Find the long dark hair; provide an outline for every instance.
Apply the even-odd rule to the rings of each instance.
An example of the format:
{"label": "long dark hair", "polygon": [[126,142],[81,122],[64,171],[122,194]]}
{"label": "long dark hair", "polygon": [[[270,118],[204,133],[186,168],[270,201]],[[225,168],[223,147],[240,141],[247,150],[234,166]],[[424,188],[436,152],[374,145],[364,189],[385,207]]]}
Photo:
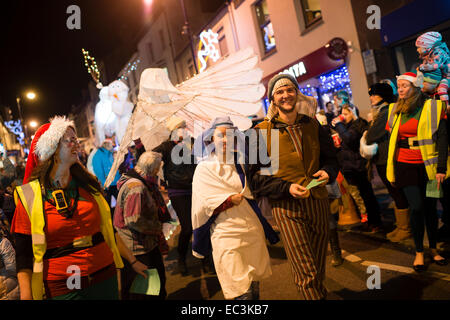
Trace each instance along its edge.
{"label": "long dark hair", "polygon": [[397,103],[398,103],[395,113],[400,114],[400,113],[409,114],[418,108],[423,106],[427,98],[427,96],[423,93],[419,87],[417,87],[413,86],[413,94],[408,98],[407,99],[403,99],[399,98]]}

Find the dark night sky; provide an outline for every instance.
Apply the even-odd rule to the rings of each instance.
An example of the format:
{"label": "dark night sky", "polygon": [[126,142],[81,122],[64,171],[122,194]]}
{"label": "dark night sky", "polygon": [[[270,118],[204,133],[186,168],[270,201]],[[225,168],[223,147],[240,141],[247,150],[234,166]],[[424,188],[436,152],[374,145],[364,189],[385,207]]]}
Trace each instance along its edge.
{"label": "dark night sky", "polygon": [[[38,0],[15,1],[1,1],[0,8],[1,15],[0,24],[1,69],[2,73],[0,89],[0,107],[8,106],[12,107],[13,112],[17,112],[16,97],[31,89],[37,93],[38,99],[32,103],[22,99],[22,110],[25,121],[36,120],[41,124],[56,114],[67,114],[72,106],[82,102],[81,93],[92,79],[85,68],[81,48],[87,49],[98,61],[120,48],[130,52],[124,55],[124,60],[114,66],[105,66],[119,71],[136,49],[136,39],[144,23],[143,0]],[[65,26],[70,14],[66,14],[67,6],[77,4],[81,10],[81,30],[70,30]]]}

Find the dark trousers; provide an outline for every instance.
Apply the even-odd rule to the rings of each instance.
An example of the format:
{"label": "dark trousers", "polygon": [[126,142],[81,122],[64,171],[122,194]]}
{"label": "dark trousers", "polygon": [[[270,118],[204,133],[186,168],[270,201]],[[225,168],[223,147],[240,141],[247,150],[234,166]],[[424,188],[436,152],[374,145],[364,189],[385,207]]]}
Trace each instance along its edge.
{"label": "dark trousers", "polygon": [[348,183],[357,187],[364,202],[367,211],[368,217],[368,224],[376,226],[381,225],[380,208],[376,198],[373,191],[372,185],[368,179],[368,174],[366,170],[362,172],[357,172],[345,173],[344,176]]}
{"label": "dark trousers", "polygon": [[408,202],[402,189],[393,187],[389,181],[387,180],[386,173],[386,165],[378,165],[376,166],[378,174],[380,177],[383,183],[387,189],[389,194],[393,199],[395,203],[396,208],[399,209],[407,209],[408,207]]}
{"label": "dark trousers", "polygon": [[106,194],[106,199],[112,211],[113,211],[111,207],[111,195],[112,197],[113,195],[117,202],[118,190],[116,185],[113,186],[110,186],[105,190]]}
{"label": "dark trousers", "polygon": [[192,197],[190,194],[185,196],[177,196],[170,199],[173,207],[177,215],[180,222],[181,230],[179,235],[179,239],[178,246],[177,250],[179,254],[179,259],[185,260],[192,235],[192,222],[191,217]]}
{"label": "dark trousers", "polygon": [[129,292],[132,284],[137,275],[130,264],[125,260],[123,260],[125,265],[121,272],[122,294],[122,300],[165,300],[167,293],[165,287],[166,280],[164,264],[163,259],[158,246],[151,251],[145,254],[141,255],[136,255],[135,258],[145,265],[150,269],[155,268],[157,269],[160,280],[161,285],[160,292],[159,296],[154,296],[138,294],[134,294]]}
{"label": "dark trousers", "polygon": [[450,227],[450,179],[445,179],[443,185],[442,184],[443,190],[443,194],[444,194],[443,198],[440,198],[440,202],[443,208],[441,219],[444,224]]}
{"label": "dark trousers", "polygon": [[437,239],[438,219],[436,209],[437,199],[433,198],[426,198],[426,183],[422,183],[421,185],[415,185],[407,186],[402,188],[409,204],[410,212],[410,219],[412,232],[416,248],[416,252],[424,252],[423,243],[425,224],[426,226],[430,249],[431,248],[436,248]]}

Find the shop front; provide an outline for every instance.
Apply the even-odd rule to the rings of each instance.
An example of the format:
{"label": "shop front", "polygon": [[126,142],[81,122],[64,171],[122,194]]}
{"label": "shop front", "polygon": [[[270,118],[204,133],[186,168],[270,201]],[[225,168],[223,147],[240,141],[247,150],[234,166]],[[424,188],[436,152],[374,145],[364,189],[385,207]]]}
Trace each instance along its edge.
{"label": "shop front", "polygon": [[[332,100],[333,93],[343,89],[352,94],[349,75],[345,61],[348,50],[345,41],[339,38],[334,38],[325,45],[311,53],[281,68],[263,79],[263,84],[267,87],[268,83],[273,76],[280,73],[286,73],[290,74],[296,78],[301,92],[306,95],[315,97],[317,99],[319,108],[324,109],[327,102]],[[266,114],[269,104],[267,98],[263,101],[264,108]]]}

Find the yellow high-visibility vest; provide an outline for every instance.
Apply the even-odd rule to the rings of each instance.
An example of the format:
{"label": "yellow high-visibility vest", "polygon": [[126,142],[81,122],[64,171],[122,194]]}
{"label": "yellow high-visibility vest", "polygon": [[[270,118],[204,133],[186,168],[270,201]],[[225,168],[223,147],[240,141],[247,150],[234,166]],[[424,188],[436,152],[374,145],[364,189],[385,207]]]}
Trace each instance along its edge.
{"label": "yellow high-visibility vest", "polygon": [[[16,187],[14,194],[14,199],[17,206],[19,196],[29,218],[31,225],[32,246],[34,259],[31,287],[34,300],[42,300],[44,292],[43,277],[43,258],[47,248],[46,238],[44,230],[45,220],[43,206],[41,185],[38,180],[34,180],[26,184]],[[123,262],[116,244],[111,218],[110,209],[106,200],[99,192],[98,194],[92,194],[98,205],[101,217],[100,230],[113,255],[116,268],[123,268]]]}
{"label": "yellow high-visibility vest", "polygon": [[[442,112],[445,105],[441,100],[428,99],[424,104],[423,109],[419,118],[417,130],[417,136],[415,139],[420,150],[427,174],[429,180],[434,180],[436,176],[438,161],[438,151],[436,148],[436,140],[433,138],[438,129]],[[389,105],[388,121],[388,125],[390,129],[390,135],[386,174],[388,181],[395,182],[394,163],[398,137],[398,132],[401,121],[401,114],[396,114],[395,112],[397,104],[393,103]],[[446,178],[450,177],[450,158],[447,158],[447,165]]]}

